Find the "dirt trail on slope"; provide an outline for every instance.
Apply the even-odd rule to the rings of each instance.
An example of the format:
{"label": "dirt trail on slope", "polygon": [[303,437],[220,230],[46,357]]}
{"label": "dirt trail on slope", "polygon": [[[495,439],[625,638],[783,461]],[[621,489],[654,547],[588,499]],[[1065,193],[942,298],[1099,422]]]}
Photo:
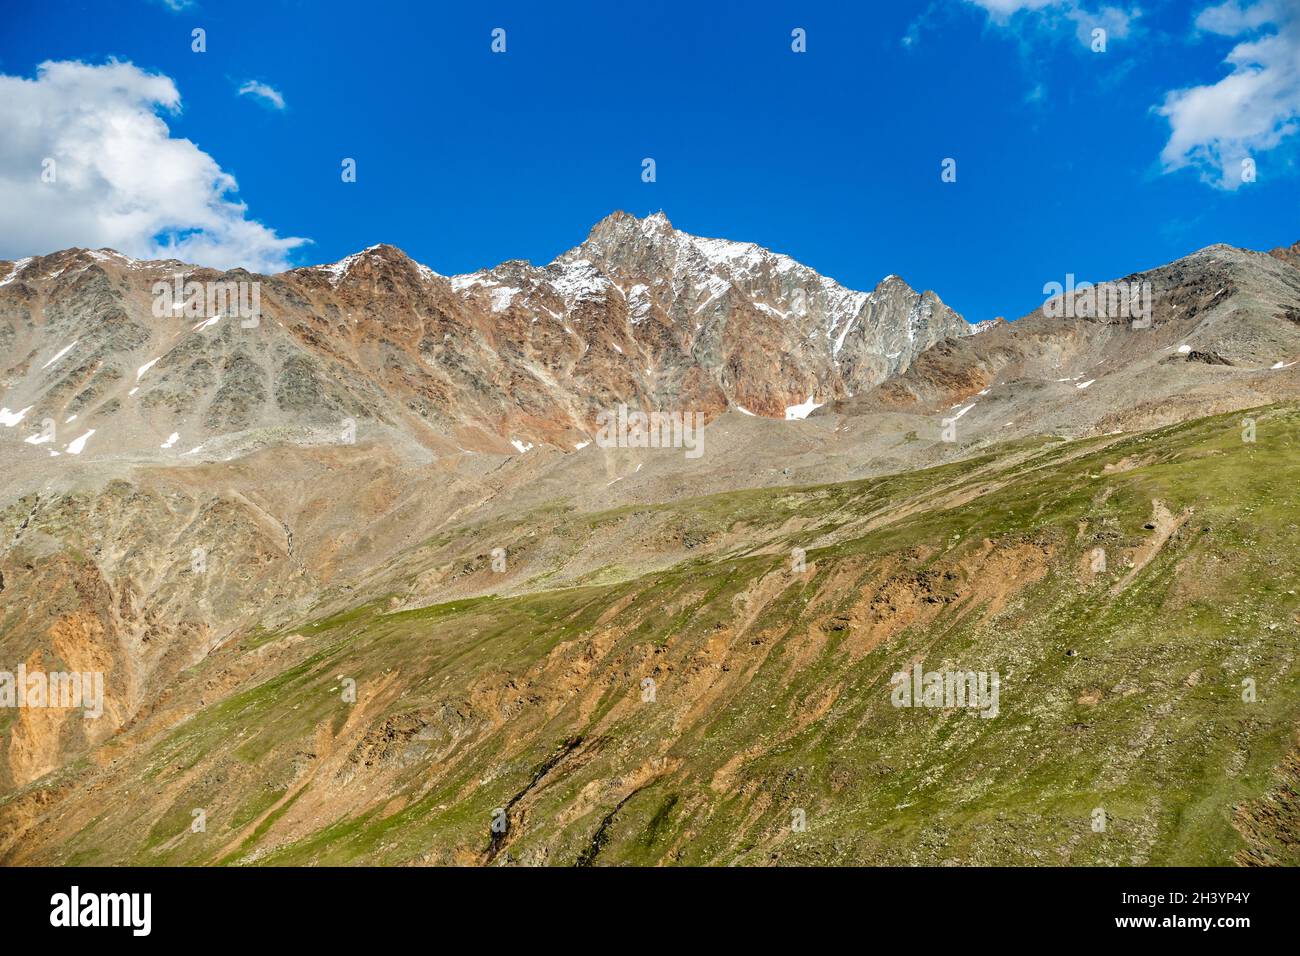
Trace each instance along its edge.
{"label": "dirt trail on slope", "polygon": [[1177,516],[1173,515],[1163,501],[1153,498],[1153,514],[1148,524],[1152,533],[1149,539],[1133,551],[1130,556],[1133,563],[1126,574],[1112,586],[1111,594],[1120,594],[1163,548],[1170,538],[1192,515],[1191,508],[1185,509]]}

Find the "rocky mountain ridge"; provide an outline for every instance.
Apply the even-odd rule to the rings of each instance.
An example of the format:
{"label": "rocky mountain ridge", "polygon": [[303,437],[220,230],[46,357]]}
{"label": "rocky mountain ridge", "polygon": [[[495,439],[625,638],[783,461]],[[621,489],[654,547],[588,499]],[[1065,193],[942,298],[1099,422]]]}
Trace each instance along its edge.
{"label": "rocky mountain ridge", "polygon": [[[376,245],[330,265],[301,268],[271,277],[196,268],[177,262],[139,262],[107,250],[72,250],[0,265],[0,341],[9,360],[0,370],[4,423],[45,456],[107,452],[104,435],[112,434],[112,454],[137,458],[227,458],[280,439],[311,443],[355,427],[427,455],[520,451],[544,445],[570,450],[591,440],[595,415],[614,405],[699,412],[709,420],[732,407],[762,417],[800,417],[819,405],[864,391],[904,369],[928,346],[972,329],[931,292],[917,293],[893,275],[867,293],[848,290],[790,259],[749,244],[697,238],[675,230],[661,214],[641,220],[618,212],[597,224],[586,241],[543,268],[515,261],[465,276],[443,277],[391,246]],[[159,291],[189,283],[212,287],[256,283],[261,319],[254,323],[180,301],[158,312]]]}

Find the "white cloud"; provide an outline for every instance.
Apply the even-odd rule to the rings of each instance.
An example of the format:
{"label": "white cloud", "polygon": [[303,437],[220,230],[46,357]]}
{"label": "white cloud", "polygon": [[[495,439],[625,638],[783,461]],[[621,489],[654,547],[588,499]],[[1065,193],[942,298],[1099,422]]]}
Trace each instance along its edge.
{"label": "white cloud", "polygon": [[[111,247],[138,258],[174,257],[219,268],[242,266],[263,273],[287,268],[289,252],[307,240],[279,237],[273,230],[247,218],[246,205],[230,197],[237,189],[236,180],[190,140],[174,138],[159,113],[179,113],[181,96],[169,76],[146,73],[127,61],[93,65],[75,61],[40,63],[34,79],[0,74],[0,209],[0,257],[13,258],[74,246]],[[54,160],[55,182],[41,181],[47,160]]]}
{"label": "white cloud", "polygon": [[238,90],[238,95],[252,95],[277,110],[283,110],[286,104],[282,94],[271,86],[254,80],[248,80]]}
{"label": "white cloud", "polygon": [[1166,172],[1191,167],[1197,169],[1205,181],[1231,191],[1242,184],[1242,161],[1272,149],[1300,128],[1300,14],[1295,3],[1284,0],[1257,0],[1245,3],[1230,0],[1203,10],[1195,23],[1201,31],[1239,39],[1225,59],[1232,72],[1215,83],[1170,91],[1156,111],[1170,122],[1170,137],[1160,156]]}
{"label": "white cloud", "polygon": [[1211,32],[1226,36],[1232,36],[1264,26],[1276,19],[1280,12],[1273,3],[1267,2],[1248,3],[1245,7],[1233,0],[1228,0],[1216,6],[1207,8],[1200,13],[1196,21],[1197,28],[1207,32]]}
{"label": "white cloud", "polygon": [[1114,6],[1102,6],[1089,10],[1078,0],[964,0],[968,4],[979,7],[988,13],[990,21],[1000,26],[1009,26],[1014,15],[1024,12],[1041,12],[1043,18],[1035,23],[1053,31],[1066,22],[1072,23],[1079,41],[1086,47],[1093,43],[1092,30],[1099,28],[1104,29],[1108,40],[1129,37],[1132,22],[1140,15],[1140,10],[1134,9],[1130,11]]}
{"label": "white cloud", "polygon": [[1058,2],[1058,0],[967,0],[967,2],[985,9],[993,19],[999,22],[1006,22],[1010,16],[1023,10],[1035,10],[1044,8]]}
{"label": "white cloud", "polygon": [[1108,39],[1126,39],[1130,34],[1133,21],[1141,15],[1140,10],[1127,11],[1119,7],[1104,6],[1090,12],[1081,7],[1072,5],[1065,15],[1075,23],[1077,35],[1085,47],[1092,43],[1092,31],[1097,28],[1105,29]]}

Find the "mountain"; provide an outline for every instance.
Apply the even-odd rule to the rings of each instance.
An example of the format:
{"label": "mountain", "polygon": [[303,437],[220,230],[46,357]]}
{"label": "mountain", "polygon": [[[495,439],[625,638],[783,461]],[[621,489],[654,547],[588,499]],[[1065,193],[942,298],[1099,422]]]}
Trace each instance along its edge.
{"label": "mountain", "polygon": [[[916,355],[938,341],[971,333],[971,327],[930,292],[918,294],[896,276],[885,277],[872,292],[853,292],[788,258],[750,244],[695,237],[675,230],[661,212],[642,220],[617,212],[597,225],[583,244],[556,260],[564,275],[591,269],[616,277],[629,289],[618,288],[628,305],[631,325],[663,326],[700,365],[721,371],[719,383],[733,402],[761,415],[781,418],[787,407],[812,398],[822,402],[863,390],[906,368]],[[779,355],[787,389],[772,394],[770,362]]]}
{"label": "mountain", "polygon": [[[1300,718],[1293,484],[1300,423],[1300,270],[1289,256],[1215,246],[1125,279],[1151,307],[1145,321],[1111,313],[1080,291],[1017,320],[972,326],[892,276],[870,293],[852,292],[781,255],[616,213],[547,267],[517,262],[450,279],[381,244],[332,264],[261,277],[77,249],[0,265],[0,671],[73,670],[105,674],[104,716],[92,721],[66,709],[0,707],[0,859],[3,863],[1198,863],[1295,863],[1294,734]],[[677,449],[593,446],[596,412],[616,404],[708,412],[698,458]],[[999,715],[893,706],[891,676],[916,665],[1001,675]],[[260,321],[190,311],[164,293],[176,277],[203,282],[258,282]]]}
{"label": "mountain", "polygon": [[900,411],[942,418],[950,410],[959,410],[962,441],[984,435],[1019,436],[1028,429],[1074,435],[1146,428],[1297,395],[1293,369],[1300,358],[1300,270],[1286,258],[1216,244],[1163,267],[1114,280],[1113,286],[1144,291],[1152,303],[1146,323],[1116,314],[1099,315],[1088,307],[1086,291],[1043,306],[1014,322],[997,324],[975,335],[938,343],[887,383],[855,400],[836,404],[836,412],[851,416]]}
{"label": "mountain", "polygon": [[[767,489],[585,512],[543,508],[457,526],[424,541],[378,583],[281,626],[247,627],[176,674],[156,700],[78,761],[68,761],[0,796],[0,859],[7,864],[273,865],[960,864],[1046,865],[1300,864],[1296,852],[1297,598],[1295,505],[1300,417],[1295,405],[1258,413],[1260,442],[1242,443],[1236,415],[1136,435],[1020,442],[956,465],[856,483]],[[897,679],[920,670],[998,675],[998,694],[975,709],[896,706]],[[441,601],[407,608],[383,594],[437,583]],[[72,551],[77,525],[58,560],[71,569],[106,559]],[[19,601],[30,596],[10,551],[3,570]],[[576,585],[555,585],[546,575],[586,565]],[[69,583],[58,596],[66,622],[78,594]],[[507,570],[494,572],[490,551],[507,546]],[[70,649],[80,638],[64,623],[53,632]],[[10,728],[11,740],[29,745],[45,738]],[[52,514],[31,522],[51,534]]]}
{"label": "mountain", "polygon": [[1288,247],[1280,247],[1271,251],[1270,254],[1293,266],[1300,267],[1300,240]]}
{"label": "mountain", "polygon": [[[469,275],[444,278],[391,246],[377,245],[335,263],[264,277],[190,267],[178,262],[136,262],[111,251],[73,250],[0,265],[0,341],[11,360],[0,371],[6,422],[55,431],[38,454],[105,453],[103,435],[113,434],[112,455],[133,458],[228,458],[273,440],[316,442],[352,423],[423,455],[494,452],[545,445],[571,450],[592,439],[597,413],[622,403],[645,409],[700,412],[710,419],[731,407],[779,419],[861,391],[904,369],[925,347],[972,330],[931,292],[919,294],[893,275],[869,293],[852,292],[790,259],[749,244],[697,238],[675,230],[661,214],[641,220],[618,212],[598,224],[584,243],[542,268],[515,261]],[[209,309],[186,309],[187,295],[172,295],[163,321],[153,314],[161,288],[188,283],[256,283],[263,321],[252,327]]]}

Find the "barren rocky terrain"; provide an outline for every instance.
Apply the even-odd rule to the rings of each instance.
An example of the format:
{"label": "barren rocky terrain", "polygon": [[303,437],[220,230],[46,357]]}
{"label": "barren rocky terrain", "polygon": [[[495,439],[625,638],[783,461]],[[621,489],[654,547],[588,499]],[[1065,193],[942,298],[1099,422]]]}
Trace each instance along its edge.
{"label": "barren rocky terrain", "polygon": [[[334,264],[263,277],[127,259],[108,250],[71,250],[0,266],[0,669],[103,671],[106,711],[98,721],[61,709],[0,709],[0,862],[89,864],[1136,863],[1296,864],[1300,604],[1293,558],[1300,529],[1300,272],[1293,249],[1266,254],[1217,245],[1124,281],[1150,285],[1151,322],[1053,308],[978,328],[893,275],[857,293],[776,252],[677,232],[665,218],[613,214],[572,251],[543,267],[517,262],[449,279],[382,245]],[[999,714],[892,706],[891,675],[916,665],[1000,674]],[[703,449],[599,447],[595,415],[616,405],[703,413]],[[185,280],[260,283],[261,319],[251,328],[232,315],[157,315],[155,283]]]}

